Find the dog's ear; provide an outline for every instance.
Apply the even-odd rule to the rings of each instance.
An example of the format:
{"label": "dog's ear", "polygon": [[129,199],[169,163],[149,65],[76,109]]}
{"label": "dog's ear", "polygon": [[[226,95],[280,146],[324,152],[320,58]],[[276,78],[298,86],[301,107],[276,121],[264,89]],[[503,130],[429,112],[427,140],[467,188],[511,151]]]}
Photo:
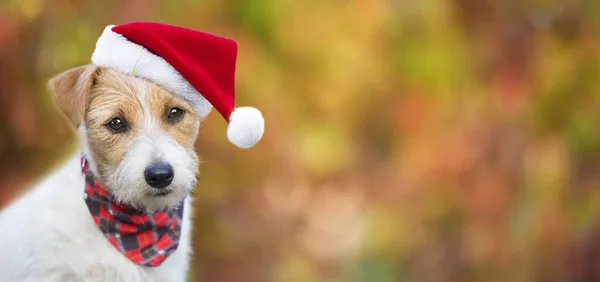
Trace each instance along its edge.
{"label": "dog's ear", "polygon": [[66,71],[51,78],[48,84],[51,91],[59,108],[69,119],[73,124],[75,128],[78,128],[82,121],[86,106],[89,92],[94,83],[95,79],[99,72],[100,68],[92,64],[78,67]]}

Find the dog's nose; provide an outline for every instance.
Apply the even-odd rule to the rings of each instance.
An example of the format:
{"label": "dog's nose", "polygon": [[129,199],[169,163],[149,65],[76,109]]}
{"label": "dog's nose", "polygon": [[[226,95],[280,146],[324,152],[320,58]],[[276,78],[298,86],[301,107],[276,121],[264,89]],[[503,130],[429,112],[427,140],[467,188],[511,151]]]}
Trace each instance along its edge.
{"label": "dog's nose", "polygon": [[172,166],[166,163],[155,163],[147,167],[145,171],[145,179],[149,185],[155,188],[163,188],[169,185],[172,181],[174,177],[174,172]]}

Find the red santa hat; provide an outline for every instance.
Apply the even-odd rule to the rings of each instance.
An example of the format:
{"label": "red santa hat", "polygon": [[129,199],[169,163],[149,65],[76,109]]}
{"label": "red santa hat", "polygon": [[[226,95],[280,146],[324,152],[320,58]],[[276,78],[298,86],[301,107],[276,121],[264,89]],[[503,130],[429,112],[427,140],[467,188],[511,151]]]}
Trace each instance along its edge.
{"label": "red santa hat", "polygon": [[204,119],[213,106],[228,122],[227,136],[231,142],[241,148],[249,148],[255,145],[262,137],[264,130],[264,120],[260,111],[252,107],[235,107],[235,73],[237,53],[237,43],[233,40],[186,28],[153,22],[136,22],[115,26],[107,26],[98,41],[91,60],[94,64],[112,69],[128,74],[147,79],[163,87],[188,102],[200,117]]}

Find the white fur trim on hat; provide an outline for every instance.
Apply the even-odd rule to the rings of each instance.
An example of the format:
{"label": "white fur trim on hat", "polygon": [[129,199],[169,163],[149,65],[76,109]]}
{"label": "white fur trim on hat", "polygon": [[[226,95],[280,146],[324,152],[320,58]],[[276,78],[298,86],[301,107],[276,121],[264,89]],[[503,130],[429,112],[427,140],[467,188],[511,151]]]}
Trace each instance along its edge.
{"label": "white fur trim on hat", "polygon": [[253,107],[238,107],[230,115],[227,133],[229,141],[240,148],[248,148],[252,147],[259,142],[263,135],[264,131],[264,119],[260,111]]}
{"label": "white fur trim on hat", "polygon": [[92,62],[96,65],[116,70],[123,73],[147,79],[163,87],[174,94],[178,95],[192,106],[198,115],[202,118],[206,117],[212,108],[212,106],[181,74],[162,58],[152,53],[144,47],[130,41],[123,36],[111,30],[115,25],[108,25],[96,43],[96,48],[92,56]]}

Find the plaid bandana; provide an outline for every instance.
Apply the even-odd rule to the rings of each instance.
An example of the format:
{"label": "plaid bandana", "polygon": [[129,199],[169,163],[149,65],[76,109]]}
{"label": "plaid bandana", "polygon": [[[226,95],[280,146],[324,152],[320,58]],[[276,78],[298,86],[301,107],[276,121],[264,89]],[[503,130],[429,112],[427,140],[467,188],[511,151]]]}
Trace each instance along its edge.
{"label": "plaid bandana", "polygon": [[89,211],[94,221],[111,244],[131,261],[141,266],[154,267],[158,266],[171,254],[176,251],[179,242],[183,209],[183,204],[173,210],[151,214],[138,210],[126,205],[118,204],[105,186],[95,179],[86,159],[82,156],[81,161],[83,173],[86,179],[85,192],[84,197]]}

